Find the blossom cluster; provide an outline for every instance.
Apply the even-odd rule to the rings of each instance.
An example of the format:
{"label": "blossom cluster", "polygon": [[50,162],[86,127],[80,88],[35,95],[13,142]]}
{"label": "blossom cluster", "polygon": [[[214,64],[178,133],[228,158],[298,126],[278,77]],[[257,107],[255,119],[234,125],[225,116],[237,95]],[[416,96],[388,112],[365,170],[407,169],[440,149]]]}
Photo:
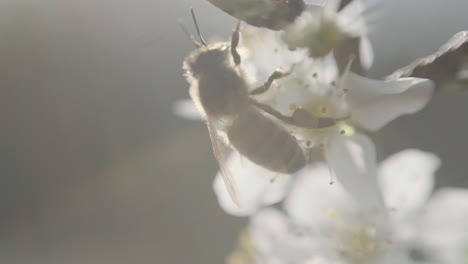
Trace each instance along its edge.
{"label": "blossom cluster", "polygon": [[[228,263],[306,263],[311,264],[404,263],[468,263],[468,230],[464,221],[468,216],[468,190],[452,188],[442,189],[433,193],[435,175],[441,163],[436,155],[414,149],[405,150],[393,155],[377,165],[374,144],[366,134],[381,129],[395,118],[422,110],[432,97],[434,84],[431,80],[411,77],[378,80],[365,77],[365,71],[372,65],[373,57],[370,42],[367,38],[369,31],[369,0],[350,0],[345,6],[340,0],[331,0],[321,3],[307,2],[293,19],[288,16],[270,27],[274,14],[283,14],[275,9],[290,7],[287,1],[211,0],[214,5],[236,17],[245,20],[255,26],[243,25],[239,48],[244,76],[252,88],[261,86],[276,69],[285,72],[284,77],[276,79],[268,91],[251,97],[285,116],[292,116],[301,113],[300,109],[326,124],[310,127],[285,123],[280,120],[274,120],[293,135],[311,158],[307,166],[292,176],[270,171],[260,164],[256,164],[233,149],[225,164],[226,169],[234,177],[238,195],[236,203],[226,188],[222,172],[218,173],[213,184],[220,206],[229,214],[249,218],[250,222],[242,234],[238,247],[228,259]],[[189,103],[180,101],[176,108],[177,113],[193,118],[198,116]],[[357,48],[349,50],[349,40],[358,43]]]}

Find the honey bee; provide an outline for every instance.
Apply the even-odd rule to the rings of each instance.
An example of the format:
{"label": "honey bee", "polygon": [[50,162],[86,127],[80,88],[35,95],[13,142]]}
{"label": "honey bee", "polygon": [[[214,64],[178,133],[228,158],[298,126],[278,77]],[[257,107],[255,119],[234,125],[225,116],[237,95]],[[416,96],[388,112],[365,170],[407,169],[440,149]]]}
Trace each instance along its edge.
{"label": "honey bee", "polygon": [[272,30],[281,30],[285,26],[293,22],[305,9],[305,4],[303,0],[207,0],[212,4],[228,14],[253,26],[268,28]]}
{"label": "honey bee", "polygon": [[252,96],[265,92],[275,80],[283,77],[289,73],[278,70],[273,72],[264,84],[258,88],[252,89],[241,67],[241,57],[236,49],[239,43],[240,21],[238,22],[232,35],[230,43],[216,43],[208,45],[201,35],[192,9],[192,16],[199,38],[198,42],[192,35],[188,35],[197,49],[184,60],[183,66],[187,80],[190,84],[190,95],[197,108],[203,116],[209,132],[214,154],[219,164],[221,173],[229,194],[235,203],[240,207],[234,180],[225,166],[225,158],[222,149],[224,137],[226,144],[236,150],[243,156],[260,166],[277,173],[291,174],[305,167],[307,163],[307,159],[304,149],[295,137],[283,126],[279,124],[278,120],[294,125],[296,122],[294,116],[288,116],[284,115],[268,105],[256,101]]}

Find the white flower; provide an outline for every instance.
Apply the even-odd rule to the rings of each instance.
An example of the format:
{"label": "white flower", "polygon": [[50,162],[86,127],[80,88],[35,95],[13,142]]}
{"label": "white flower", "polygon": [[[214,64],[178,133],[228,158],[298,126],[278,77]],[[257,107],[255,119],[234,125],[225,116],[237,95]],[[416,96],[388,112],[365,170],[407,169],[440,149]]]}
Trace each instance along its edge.
{"label": "white flower", "polygon": [[468,211],[468,190],[457,188],[446,188],[436,192],[429,201],[423,212],[424,214],[419,220],[418,224],[421,230],[417,238],[426,249],[425,253],[431,256],[431,250],[440,257],[439,263],[445,263],[464,264],[468,263],[468,231],[467,227]]}
{"label": "white flower", "polygon": [[[305,58],[296,63],[292,71],[287,77],[277,80],[274,86],[267,93],[255,97],[256,99],[273,107],[284,115],[293,116],[295,109],[302,108],[313,114],[317,118],[332,121],[330,126],[317,129],[303,129],[292,126],[287,126],[297,138],[305,142],[309,142],[312,147],[325,146],[325,152],[326,158],[337,177],[348,191],[361,195],[356,181],[347,175],[349,171],[357,170],[345,142],[352,140],[348,136],[354,133],[351,125],[356,125],[369,130],[378,130],[391,121],[401,115],[417,112],[427,104],[433,94],[434,84],[431,80],[416,78],[402,78],[394,80],[373,80],[362,77],[348,71],[343,76],[339,76],[337,66],[332,56],[327,56],[322,59],[316,60]],[[249,48],[253,54],[267,49],[254,46]],[[362,198],[361,202],[369,201],[366,196]],[[252,42],[259,43],[264,47],[267,42]],[[276,57],[273,62],[282,61]],[[337,122],[333,125],[333,120],[342,120]],[[374,147],[370,147],[368,152]]]}
{"label": "white flower", "polygon": [[[288,51],[274,32],[255,28],[249,28],[243,39],[242,47],[249,51],[249,55],[243,63],[254,81],[252,87],[260,86],[276,68],[280,68],[291,73],[285,77],[276,80],[268,91],[263,94],[254,96],[255,99],[273,107],[284,115],[291,116],[298,107],[303,108],[318,118],[344,120],[351,124],[373,131],[378,130],[397,117],[419,111],[427,104],[433,93],[434,83],[428,79],[414,78],[402,78],[391,80],[372,80],[347,71],[340,77],[334,57],[329,55],[321,59],[311,59],[306,57],[303,51]],[[345,124],[338,122],[337,126],[331,126],[327,129],[305,129],[289,128],[316,145],[327,143],[330,138],[334,138],[349,126]]]}
{"label": "white flower", "polygon": [[[267,92],[254,98],[273,107],[284,115],[291,116],[298,107],[303,108],[318,118],[332,122],[329,126],[317,129],[302,128],[291,126],[286,126],[299,140],[310,143],[311,148],[325,146],[325,156],[336,176],[342,183],[347,190],[361,196],[359,184],[363,181],[358,182],[348,175],[350,171],[358,171],[357,165],[353,159],[346,142],[352,141],[353,129],[350,125],[355,125],[372,130],[377,130],[395,118],[401,115],[415,112],[424,107],[432,96],[433,84],[430,80],[415,78],[402,78],[395,80],[371,80],[349,72],[340,78],[332,57],[328,56],[321,60],[304,59],[296,64],[290,75],[281,79]],[[241,196],[244,189],[251,189],[254,182],[246,182],[246,187],[238,183],[238,189]],[[255,176],[245,168],[239,174],[244,173]],[[272,55],[274,63],[282,61],[278,58]],[[362,197],[361,202],[369,202],[368,197]],[[364,151],[372,151],[372,146]],[[333,120],[342,120],[335,123]],[[256,177],[262,177],[258,173]]]}
{"label": "white flower", "polygon": [[[349,144],[352,161],[360,165],[347,172],[350,181],[363,184],[359,189],[360,197],[354,197],[343,188],[339,182],[329,186],[327,179],[330,175],[327,167],[321,165],[304,170],[299,175],[284,204],[289,216],[283,215],[280,211],[270,212],[274,209],[266,209],[253,216],[251,226],[252,239],[256,244],[260,255],[272,255],[282,260],[278,263],[305,263],[317,258],[324,258],[328,260],[326,263],[346,263],[347,258],[359,260],[359,255],[375,254],[382,246],[378,242],[387,240],[389,235],[386,222],[385,206],[378,190],[375,176],[376,170],[373,150],[368,151],[372,143],[360,135]],[[267,224],[277,220],[276,226],[280,226],[279,221],[283,225],[282,230]],[[274,239],[266,239],[265,236],[270,236],[275,232]],[[357,202],[367,200],[366,204]],[[269,248],[268,253],[263,250]],[[290,245],[285,248],[284,244]]]}
{"label": "white flower", "polygon": [[[258,263],[275,263],[261,260],[275,259],[279,263],[314,263],[319,260],[327,260],[323,263],[378,264],[406,264],[429,263],[460,264],[467,263],[468,233],[466,222],[468,215],[468,190],[450,189],[439,190],[430,198],[434,180],[434,173],[440,165],[439,159],[434,155],[416,150],[406,150],[390,157],[381,164],[378,171],[372,170],[378,174],[379,185],[385,202],[385,207],[378,208],[357,202],[340,184],[329,185],[322,179],[328,177],[328,169],[323,165],[304,171],[294,185],[284,205],[287,215],[275,209],[265,209],[254,215],[249,226],[251,238],[255,246]],[[373,195],[374,190],[363,187],[361,192],[369,192]],[[367,174],[360,177],[367,178]]]}
{"label": "white flower", "polygon": [[359,53],[361,64],[365,69],[369,69],[373,61],[373,51],[368,38],[370,18],[368,10],[378,1],[360,0],[354,0],[347,4],[342,10],[338,10],[341,2],[340,0],[330,0],[320,5],[309,5],[301,15],[296,18],[294,22],[285,27],[282,36],[283,39],[288,46],[292,48],[306,48],[312,57],[322,57],[328,54],[340,45],[341,42],[347,39],[355,38],[359,38]]}
{"label": "white flower", "polygon": [[[308,115],[306,121],[317,118],[317,127],[303,127],[284,124],[304,145],[325,150],[323,154],[338,178],[347,190],[360,196],[359,187],[347,174],[357,169],[346,143],[354,132],[351,125],[355,125],[371,130],[377,130],[398,116],[418,111],[426,105],[432,95],[434,85],[431,80],[416,78],[402,78],[394,80],[371,80],[357,75],[346,70],[343,75],[339,75],[337,66],[332,54],[328,55],[321,59],[313,59],[306,57],[305,50],[289,51],[277,33],[267,30],[250,27],[245,29],[239,49],[242,56],[242,69],[251,89],[263,84],[270,74],[279,67],[291,73],[285,77],[276,80],[267,92],[252,97],[260,102],[268,105],[287,116],[294,116],[297,109],[303,109]],[[249,198],[244,201],[242,212],[233,212],[237,215],[249,215],[257,209],[270,203],[260,198],[258,201]],[[264,190],[262,186],[255,187],[256,182],[254,180],[236,184],[240,196],[255,198],[260,196],[252,194],[252,190]],[[267,178],[257,171],[250,171],[248,166],[231,174],[236,178],[243,174]],[[180,114],[191,117],[188,104],[179,102],[175,109]],[[231,204],[224,204],[228,199],[219,196],[222,208],[231,208]],[[368,202],[367,196],[360,202]],[[217,191],[218,196],[225,193]],[[240,167],[240,166],[228,164],[228,166]],[[232,209],[227,211],[233,213]]]}
{"label": "white flower", "polygon": [[[326,158],[335,172],[336,176],[349,191],[360,195],[359,187],[353,179],[347,175],[347,171],[356,171],[356,165],[352,160],[349,150],[345,145],[353,131],[349,125],[356,125],[371,130],[377,130],[400,115],[416,112],[425,106],[431,97],[433,90],[433,84],[431,80],[416,78],[402,78],[394,80],[371,80],[347,71],[343,76],[339,76],[335,61],[331,55],[319,60],[310,59],[305,56],[304,51],[289,51],[274,32],[266,30],[251,28],[246,31],[241,48],[248,51],[243,58],[242,64],[253,88],[263,83],[275,68],[280,67],[291,72],[288,76],[278,80],[273,85],[266,93],[254,96],[256,100],[269,105],[285,115],[292,116],[295,110],[300,107],[311,113],[316,117],[333,123],[326,127],[317,129],[304,129],[293,126],[286,126],[300,141],[310,143],[311,147],[318,147],[325,146],[325,152]],[[236,212],[235,215],[246,215],[267,204],[263,200],[246,199],[242,206],[247,209],[243,212]],[[239,196],[259,197],[251,194],[241,194],[245,190],[263,190],[264,187],[254,187],[256,180],[248,180],[245,185],[237,182]],[[251,178],[258,177],[268,178],[257,171],[250,171],[248,166],[231,174],[236,178],[246,174]],[[187,104],[180,104],[179,112],[187,116]],[[228,200],[220,196],[219,200],[223,208],[231,208],[231,204],[223,204]],[[367,197],[363,197],[362,202],[368,201]],[[218,196],[225,193],[217,191]],[[335,123],[333,120],[342,120]],[[237,165],[227,166],[242,167]],[[232,209],[227,211],[233,213]]]}
{"label": "white flower", "polygon": [[261,85],[276,68],[281,68],[285,71],[292,70],[290,75],[276,81],[273,86],[266,94],[255,97],[257,99],[271,105],[284,114],[291,115],[294,109],[292,105],[301,106],[319,117],[326,117],[338,119],[349,116],[351,122],[369,130],[377,130],[399,116],[416,112],[422,109],[431,98],[435,83],[427,79],[415,78],[402,78],[390,80],[374,80],[363,77],[348,71],[340,76],[335,60],[332,55],[327,56],[321,59],[309,59],[300,51],[290,52],[285,49],[283,44],[269,30],[255,29],[250,28],[243,41],[243,46],[250,54],[245,63],[249,69],[249,74],[254,75],[255,83],[251,86]]}

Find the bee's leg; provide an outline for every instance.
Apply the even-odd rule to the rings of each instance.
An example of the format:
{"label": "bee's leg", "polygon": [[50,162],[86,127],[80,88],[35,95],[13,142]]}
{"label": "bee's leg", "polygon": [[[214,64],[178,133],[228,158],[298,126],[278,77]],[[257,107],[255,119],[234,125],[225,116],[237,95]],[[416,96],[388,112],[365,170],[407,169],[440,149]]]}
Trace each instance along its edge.
{"label": "bee's leg", "polygon": [[266,92],[271,86],[274,80],[282,78],[289,75],[292,71],[295,65],[294,65],[286,72],[282,71],[279,69],[275,70],[269,77],[265,83],[261,86],[256,88],[248,93],[251,95],[257,95]]}
{"label": "bee's leg", "polygon": [[298,108],[293,112],[292,116],[288,116],[281,113],[269,105],[261,103],[251,98],[250,101],[253,105],[265,112],[286,123],[291,125],[308,129],[320,129],[327,128],[335,126],[340,119],[336,119],[325,117],[318,117],[302,108]]}
{"label": "bee's leg", "polygon": [[305,128],[314,129],[319,127],[320,122],[320,118],[317,118],[314,114],[299,106],[300,107],[295,107],[295,108],[292,114],[292,118],[294,121],[294,125]]}
{"label": "bee's leg", "polygon": [[292,125],[296,125],[296,123],[294,119],[290,116],[284,115],[269,105],[265,104],[259,102],[254,99],[250,98],[250,102],[256,107],[271,115],[280,120],[284,122]]}
{"label": "bee's leg", "polygon": [[230,47],[232,57],[234,61],[235,65],[239,65],[241,62],[241,58],[239,54],[236,49],[239,43],[240,35],[240,20],[238,20],[234,31],[231,38],[231,49]]}

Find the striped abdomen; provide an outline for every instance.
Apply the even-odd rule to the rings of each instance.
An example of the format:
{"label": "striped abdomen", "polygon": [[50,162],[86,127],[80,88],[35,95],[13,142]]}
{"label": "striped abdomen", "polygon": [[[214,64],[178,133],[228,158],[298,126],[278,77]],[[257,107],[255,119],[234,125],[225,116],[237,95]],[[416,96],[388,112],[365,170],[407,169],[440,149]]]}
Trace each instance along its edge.
{"label": "striped abdomen", "polygon": [[233,121],[232,126],[228,129],[227,134],[230,143],[239,153],[247,158],[251,161],[265,168],[275,172],[291,174],[303,168],[306,164],[306,159],[303,151],[297,140],[282,127],[252,108],[247,108],[239,114],[237,118]]}

